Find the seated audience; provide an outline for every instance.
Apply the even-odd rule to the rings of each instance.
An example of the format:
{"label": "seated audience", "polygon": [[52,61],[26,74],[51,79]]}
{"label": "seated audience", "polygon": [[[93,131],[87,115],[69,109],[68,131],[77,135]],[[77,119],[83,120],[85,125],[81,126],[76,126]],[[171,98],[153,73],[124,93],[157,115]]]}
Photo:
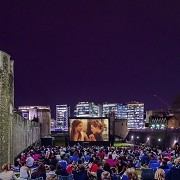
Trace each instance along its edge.
{"label": "seated audience", "polygon": [[111,167],[115,167],[116,166],[115,162],[112,158],[112,154],[109,154],[108,159],[106,159],[106,161]]}
{"label": "seated audience", "polygon": [[58,177],[56,173],[55,172],[55,168],[52,164],[50,167],[50,171],[47,173],[46,174],[46,180],[58,180]]}
{"label": "seated audience", "polygon": [[28,156],[26,160],[26,163],[29,168],[31,168],[34,164],[34,160],[32,156],[34,155],[31,153],[29,154],[28,155]]}
{"label": "seated audience", "polygon": [[2,170],[3,170],[0,174],[0,179],[3,180],[11,180],[12,179],[17,180],[17,178],[13,171],[11,169],[11,165],[9,164],[5,164],[2,166]]}
{"label": "seated audience", "polygon": [[128,178],[128,180],[138,180],[139,179],[136,171],[135,168],[128,168],[126,171],[126,175]]}
{"label": "seated audience", "polygon": [[68,176],[69,175],[66,169],[63,169],[61,165],[59,164],[57,164],[56,167],[56,171],[55,172],[57,176],[60,175],[64,176]]}
{"label": "seated audience", "polygon": [[73,176],[74,180],[88,180],[87,171],[86,171],[84,166],[82,165],[80,165],[78,169],[75,171],[73,171]]}
{"label": "seated audience", "polygon": [[111,176],[109,172],[107,171],[103,171],[101,175],[101,179],[104,180],[111,180]]}
{"label": "seated audience", "polygon": [[118,160],[118,162],[116,166],[117,170],[118,170],[118,174],[123,175],[126,169],[126,165],[127,166],[125,162],[124,163],[124,158],[123,157],[119,157]]}
{"label": "seated audience", "polygon": [[170,180],[180,180],[180,158],[179,156],[176,160],[175,158],[175,166],[173,166],[170,170],[167,175],[167,178],[165,179]]}
{"label": "seated audience", "polygon": [[157,180],[165,180],[165,171],[162,169],[157,169],[155,173],[155,175],[154,179]]}
{"label": "seated audience", "polygon": [[158,168],[165,169],[169,169],[169,165],[168,167],[167,162],[166,160],[163,160],[161,166]]}
{"label": "seated audience", "polygon": [[27,179],[31,176],[30,175],[26,162],[22,162],[22,167],[20,169],[20,180]]}
{"label": "seated audience", "polygon": [[35,171],[31,174],[31,178],[34,179],[41,177],[43,177],[43,180],[47,179],[46,178],[46,170],[44,164],[40,163],[36,171]]}

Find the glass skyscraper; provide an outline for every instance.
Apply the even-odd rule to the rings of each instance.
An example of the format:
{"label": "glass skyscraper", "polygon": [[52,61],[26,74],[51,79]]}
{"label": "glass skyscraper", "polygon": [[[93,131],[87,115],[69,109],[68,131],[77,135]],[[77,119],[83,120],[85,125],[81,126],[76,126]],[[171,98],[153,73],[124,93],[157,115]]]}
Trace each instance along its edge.
{"label": "glass skyscraper", "polygon": [[70,116],[70,106],[65,104],[66,105],[56,105],[56,130],[68,131],[68,119]]}
{"label": "glass skyscraper", "polygon": [[114,113],[115,114],[115,118],[117,118],[117,103],[104,103],[103,106],[103,115],[102,113],[103,117],[107,117],[110,113]]}
{"label": "glass skyscraper", "polygon": [[74,112],[74,116],[77,117],[102,117],[102,105],[93,103],[94,102],[80,102],[76,104]]}
{"label": "glass skyscraper", "polygon": [[144,103],[133,102],[129,102],[128,104],[127,102],[127,111],[128,127],[129,129],[133,129],[142,128],[144,124]]}
{"label": "glass skyscraper", "polygon": [[127,119],[128,121],[128,128],[130,129],[139,128],[143,127],[144,123],[144,104],[142,103],[134,102],[130,102],[128,103],[104,103],[103,106],[103,117],[105,117],[109,115],[110,113],[114,113],[115,119]]}

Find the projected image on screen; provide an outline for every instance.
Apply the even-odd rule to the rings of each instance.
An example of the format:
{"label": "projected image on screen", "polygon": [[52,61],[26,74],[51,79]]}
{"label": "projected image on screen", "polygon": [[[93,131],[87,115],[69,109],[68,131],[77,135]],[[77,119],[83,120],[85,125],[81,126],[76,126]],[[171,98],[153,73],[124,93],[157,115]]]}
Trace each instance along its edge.
{"label": "projected image on screen", "polygon": [[88,118],[86,119],[78,118],[76,119],[69,119],[70,130],[69,131],[70,141],[109,141],[109,119],[107,118],[97,118],[99,119],[93,118]]}

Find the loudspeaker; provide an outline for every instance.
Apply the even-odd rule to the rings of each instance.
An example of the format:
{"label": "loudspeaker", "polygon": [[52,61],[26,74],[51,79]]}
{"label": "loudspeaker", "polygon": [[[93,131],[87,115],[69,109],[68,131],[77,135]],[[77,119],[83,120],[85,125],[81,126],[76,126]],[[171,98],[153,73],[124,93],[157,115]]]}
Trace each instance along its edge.
{"label": "loudspeaker", "polygon": [[69,138],[67,137],[65,137],[65,145],[66,147],[69,146]]}
{"label": "loudspeaker", "polygon": [[41,138],[41,144],[45,146],[53,146],[53,138]]}
{"label": "loudspeaker", "polygon": [[145,127],[149,127],[149,123],[145,123]]}

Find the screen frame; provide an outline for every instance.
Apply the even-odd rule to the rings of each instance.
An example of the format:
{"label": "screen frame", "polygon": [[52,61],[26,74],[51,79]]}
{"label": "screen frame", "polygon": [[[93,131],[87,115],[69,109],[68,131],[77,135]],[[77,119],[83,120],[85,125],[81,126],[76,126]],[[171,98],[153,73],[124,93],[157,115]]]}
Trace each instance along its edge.
{"label": "screen frame", "polygon": [[[109,143],[110,139],[110,118],[108,117],[69,117],[68,120],[68,128],[69,126],[68,131],[69,142],[72,143],[85,143],[96,144],[103,143],[103,144],[106,143],[104,142]],[[91,120],[89,121],[94,120],[104,119],[108,120],[108,141],[72,141],[70,139],[70,120],[77,120],[75,119],[83,120],[81,121],[88,119],[86,120]]]}

